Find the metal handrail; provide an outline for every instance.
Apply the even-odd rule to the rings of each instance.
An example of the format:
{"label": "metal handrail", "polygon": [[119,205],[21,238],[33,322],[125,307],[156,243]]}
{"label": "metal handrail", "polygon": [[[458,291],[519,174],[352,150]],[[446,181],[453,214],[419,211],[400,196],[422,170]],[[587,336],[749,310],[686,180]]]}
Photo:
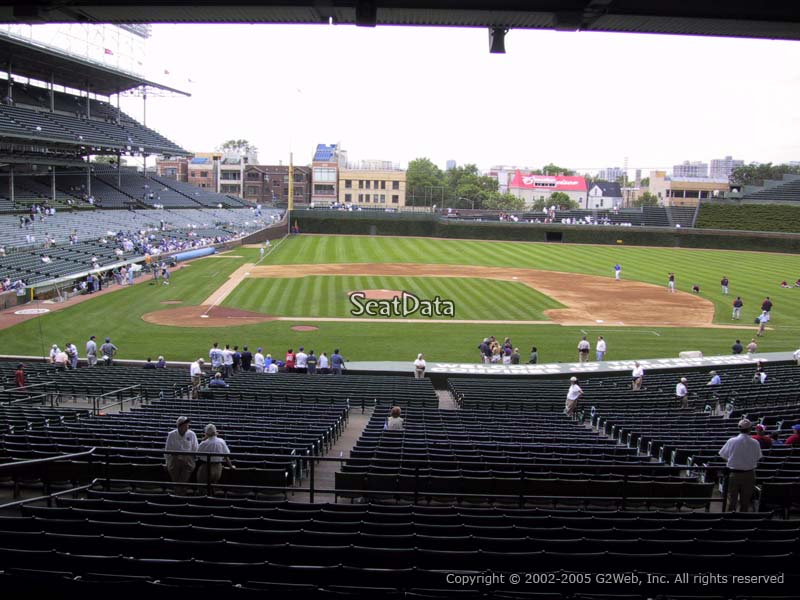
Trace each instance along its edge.
{"label": "metal handrail", "polygon": [[44,404],[49,396],[49,393],[45,393],[14,400],[9,400],[4,402],[0,402],[0,405],[15,405],[28,403],[32,403],[40,401]]}
{"label": "metal handrail", "polygon": [[[96,415],[98,414],[100,409],[101,399],[107,396],[118,395],[128,390],[137,389],[138,391],[135,397],[131,398],[131,402],[135,401],[136,398],[142,398],[141,387],[141,383],[110,391],[96,396],[92,396],[92,413]],[[110,408],[118,405],[122,406],[125,402],[125,398],[115,403],[105,405],[105,408]]]}
{"label": "metal handrail", "polygon": [[37,464],[55,462],[61,460],[68,460],[94,454],[98,448],[93,447],[90,449],[79,453],[67,454],[37,459],[33,459],[18,461],[0,463],[0,471],[11,471]]}

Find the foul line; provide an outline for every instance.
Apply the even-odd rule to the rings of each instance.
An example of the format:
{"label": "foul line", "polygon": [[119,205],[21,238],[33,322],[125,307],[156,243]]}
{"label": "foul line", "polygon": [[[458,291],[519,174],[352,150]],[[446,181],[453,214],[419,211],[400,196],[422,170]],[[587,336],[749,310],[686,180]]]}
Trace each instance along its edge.
{"label": "foul line", "polygon": [[199,317],[204,318],[209,318],[208,313],[216,306],[222,302],[249,274],[250,269],[256,266],[268,257],[288,236],[284,236],[274,245],[270,244],[269,250],[255,263],[246,263],[240,267],[230,275],[228,281],[214,291],[202,304],[208,306],[207,310]]}

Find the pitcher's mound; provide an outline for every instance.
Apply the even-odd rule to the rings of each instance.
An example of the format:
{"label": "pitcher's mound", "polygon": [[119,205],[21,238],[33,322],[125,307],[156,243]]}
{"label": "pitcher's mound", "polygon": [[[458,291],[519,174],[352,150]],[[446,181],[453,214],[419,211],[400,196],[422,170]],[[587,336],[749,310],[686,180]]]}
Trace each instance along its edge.
{"label": "pitcher's mound", "polygon": [[182,304],[183,302],[184,301],[176,300],[165,300],[160,302],[161,304],[170,305]]}
{"label": "pitcher's mound", "polygon": [[374,299],[378,300],[387,299],[391,299],[402,295],[402,290],[373,289],[368,290],[360,290],[348,292],[348,297],[356,293],[363,293],[366,299]]}
{"label": "pitcher's mound", "polygon": [[300,325],[291,327],[291,330],[301,332],[315,331],[318,330],[318,327],[313,326]]}
{"label": "pitcher's mound", "polygon": [[202,305],[198,306],[181,307],[148,313],[142,316],[143,321],[158,325],[182,327],[226,327],[255,324],[274,320],[270,316],[259,313],[223,307]]}

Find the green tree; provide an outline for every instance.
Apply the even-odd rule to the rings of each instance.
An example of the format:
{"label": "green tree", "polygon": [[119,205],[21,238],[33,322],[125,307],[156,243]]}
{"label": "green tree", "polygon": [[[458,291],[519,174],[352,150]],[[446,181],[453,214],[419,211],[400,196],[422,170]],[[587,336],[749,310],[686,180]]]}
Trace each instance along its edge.
{"label": "green tree", "polygon": [[218,147],[218,150],[235,153],[241,155],[245,155],[257,152],[257,148],[245,139],[232,139],[225,142]]}
{"label": "green tree", "polygon": [[650,182],[650,178],[649,177],[645,177],[640,180],[640,187],[649,187]]}
{"label": "green tree", "polygon": [[418,158],[409,162],[406,174],[407,197],[411,204],[417,206],[428,204],[442,203],[443,190],[435,189],[444,187],[444,173],[429,158]]}
{"label": "green tree", "polygon": [[771,163],[752,163],[737,168],[733,170],[729,178],[730,185],[734,186],[753,185],[763,185],[764,181],[769,179],[780,180],[784,174],[800,174],[800,166],[793,166],[785,164],[775,165]]}
{"label": "green tree", "polygon": [[498,192],[490,192],[483,203],[483,207],[490,210],[511,211],[521,211],[525,209],[525,201],[509,193],[502,194]]}
{"label": "green tree", "polygon": [[556,165],[552,163],[548,163],[550,164],[545,165],[540,169],[532,171],[533,174],[542,175],[559,175],[570,176],[575,175],[575,171],[567,168]]}
{"label": "green tree", "polygon": [[561,209],[568,210],[579,209],[580,207],[578,203],[570,198],[570,196],[564,192],[560,192],[556,191],[551,194],[548,199],[549,204],[560,208]]}
{"label": "green tree", "polygon": [[632,207],[657,206],[658,204],[658,198],[655,194],[648,192],[644,192],[640,197],[632,202]]}
{"label": "green tree", "polygon": [[476,165],[468,164],[447,171],[444,176],[445,193],[448,199],[447,206],[451,205],[467,208],[489,208],[485,204],[490,196],[497,193],[498,183],[496,179],[488,176],[481,175]]}

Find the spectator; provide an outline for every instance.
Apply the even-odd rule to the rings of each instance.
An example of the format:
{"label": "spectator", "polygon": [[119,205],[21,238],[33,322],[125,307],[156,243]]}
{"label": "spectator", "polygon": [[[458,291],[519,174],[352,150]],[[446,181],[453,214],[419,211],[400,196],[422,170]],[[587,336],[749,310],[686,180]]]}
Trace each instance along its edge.
{"label": "spectator", "polygon": [[143,366],[144,369],[151,369],[155,370],[156,366],[152,361],[150,357],[147,357],[145,364]]}
{"label": "spectator", "polygon": [[19,363],[15,372],[15,387],[19,389],[25,389],[26,385],[26,376],[23,363]]}
{"label": "spectator", "polygon": [[204,363],[204,358],[199,358],[194,362],[190,364],[190,374],[192,381],[192,397],[196,399],[199,397],[199,392],[202,382],[202,367]]}
{"label": "spectator", "polygon": [[588,358],[590,349],[590,345],[585,336],[583,336],[577,347],[579,355],[578,357],[580,363],[584,363],[588,361]]}
{"label": "spectator", "polygon": [[316,374],[318,360],[315,354],[313,349],[310,350],[306,360],[307,366],[307,370],[308,374]]}
{"label": "spectator", "polygon": [[229,386],[223,378],[222,373],[217,372],[207,386],[212,387],[228,388]]}
{"label": "spectator", "polygon": [[340,353],[339,349],[337,347],[332,355],[330,361],[331,366],[333,373],[340,376],[345,368],[345,359]]}
{"label": "spectator", "polygon": [[756,440],[759,444],[762,450],[767,449],[771,447],[773,443],[773,438],[766,432],[766,428],[760,424],[755,426],[756,434],[751,437]]}
{"label": "spectator", "polygon": [[225,379],[230,378],[233,374],[233,352],[230,348],[230,344],[226,344],[225,348],[222,352],[223,362],[223,372]]}
{"label": "spectator", "polygon": [[277,361],[273,360],[269,365],[267,368],[267,373],[270,374],[277,374],[279,371],[279,367]]}
{"label": "spectator", "polygon": [[252,353],[248,350],[248,346],[244,345],[241,354],[241,368],[243,372],[250,372],[251,368],[253,357]]}
{"label": "spectator", "polygon": [[307,360],[308,356],[305,352],[303,346],[301,346],[295,356],[295,366],[296,372],[305,374],[307,371]]}
{"label": "spectator", "polygon": [[784,445],[794,446],[795,445],[800,445],[800,424],[796,424],[792,426],[793,433],[784,441]]}
{"label": "spectator", "polygon": [[69,367],[74,370],[78,368],[78,350],[74,343],[68,342],[65,346],[65,350],[68,356],[69,363]]}
{"label": "spectator", "polygon": [[256,373],[263,373],[265,369],[265,358],[262,352],[263,349],[259,346],[256,353],[253,358],[254,362],[254,368]]}
{"label": "spectator", "polygon": [[[318,369],[321,374],[329,374],[329,360],[325,352],[323,351],[320,356],[318,362]],[[800,364],[800,359],[798,359],[798,364]]]}
{"label": "spectator", "polygon": [[159,356],[155,368],[159,369],[163,369],[166,368],[166,362],[163,356]]}
{"label": "spectator", "polygon": [[538,360],[538,351],[537,347],[534,346],[531,348],[531,352],[529,358],[528,364],[537,364]]}
{"label": "spectator", "polygon": [[104,365],[109,366],[113,366],[113,359],[119,349],[111,342],[110,338],[106,338],[104,343],[100,348],[102,355]]}
{"label": "spectator", "polygon": [[293,372],[295,367],[295,355],[293,349],[289,348],[287,352],[285,359],[285,372]]}
{"label": "spectator", "polygon": [[710,381],[707,384],[707,386],[717,386],[721,385],[721,379],[719,375],[718,375],[716,371],[713,370],[708,373],[711,377]]}
{"label": "spectator", "polygon": [[414,367],[415,379],[423,379],[425,374],[426,366],[426,362],[422,353],[419,353],[416,360],[414,362]]}
{"label": "spectator", "polygon": [[728,469],[727,486],[728,510],[736,510],[737,506],[741,512],[748,512],[750,508],[750,502],[755,486],[755,470],[759,461],[762,457],[761,447],[758,442],[750,437],[751,423],[748,419],[743,419],[738,423],[739,435],[730,438],[720,450],[719,455],[726,460]]}
{"label": "spectator", "polygon": [[396,406],[390,410],[390,415],[387,419],[384,429],[391,431],[402,431],[404,428],[404,420],[401,416],[401,411],[400,407]]}
{"label": "spectator", "polygon": [[758,347],[757,343],[755,339],[751,339],[751,342],[747,345],[746,349],[749,355],[750,354],[756,353]]}
{"label": "spectator", "polygon": [[[188,417],[182,416],[176,420],[176,429],[169,432],[165,446],[165,452],[195,452],[198,448],[198,442],[195,433],[189,429],[191,421]],[[182,484],[188,482],[195,468],[195,456],[188,454],[165,454],[166,468],[172,482]],[[183,486],[176,486],[176,492],[181,493]]]}
{"label": "spectator", "polygon": [[54,358],[54,363],[56,367],[60,370],[66,370],[68,366],[68,361],[69,359],[67,353],[63,350],[59,349]]}
{"label": "spectator", "polygon": [[520,364],[520,359],[521,359],[520,355],[519,348],[514,348],[512,353],[511,356],[511,364],[517,365]]}
{"label": "spectator", "polygon": [[60,351],[59,346],[58,348],[57,344],[53,344],[49,353],[49,362],[53,364],[55,364],[56,360],[55,361],[56,357]]}
{"label": "spectator", "polygon": [[632,371],[632,391],[636,391],[640,390],[643,382],[644,369],[637,360],[634,364],[634,368]]}
{"label": "spectator", "polygon": [[569,417],[573,417],[578,405],[578,401],[584,394],[577,382],[579,380],[574,376],[569,379],[571,383],[567,394],[564,414]]}
{"label": "spectator", "polygon": [[95,340],[96,336],[92,335],[87,342],[86,345],[87,362],[89,367],[94,367],[97,363],[97,346]]}
{"label": "spectator", "polygon": [[739,339],[737,339],[733,345],[732,347],[732,351],[734,355],[737,355],[742,353],[744,349]]}
{"label": "spectator", "polygon": [[208,424],[204,429],[205,439],[198,447],[198,459],[199,465],[197,475],[197,479],[198,483],[203,483],[214,484],[220,481],[224,461],[228,467],[234,469],[235,467],[228,456],[206,456],[202,453],[208,453],[229,455],[230,451],[225,441],[218,437],[217,429],[214,424]]}
{"label": "spectator", "polygon": [[233,357],[232,355],[233,363],[233,373],[237,373],[241,371],[242,362],[241,355],[238,345],[235,345],[233,351]]}
{"label": "spectator", "polygon": [[753,376],[753,383],[759,383],[764,384],[766,381],[767,375],[763,368],[763,364],[760,360],[756,365],[756,371]]}
{"label": "spectator", "polygon": [[675,394],[678,404],[680,408],[684,409],[688,408],[688,394],[687,381],[688,381],[686,377],[681,377],[680,381],[676,386]]}

